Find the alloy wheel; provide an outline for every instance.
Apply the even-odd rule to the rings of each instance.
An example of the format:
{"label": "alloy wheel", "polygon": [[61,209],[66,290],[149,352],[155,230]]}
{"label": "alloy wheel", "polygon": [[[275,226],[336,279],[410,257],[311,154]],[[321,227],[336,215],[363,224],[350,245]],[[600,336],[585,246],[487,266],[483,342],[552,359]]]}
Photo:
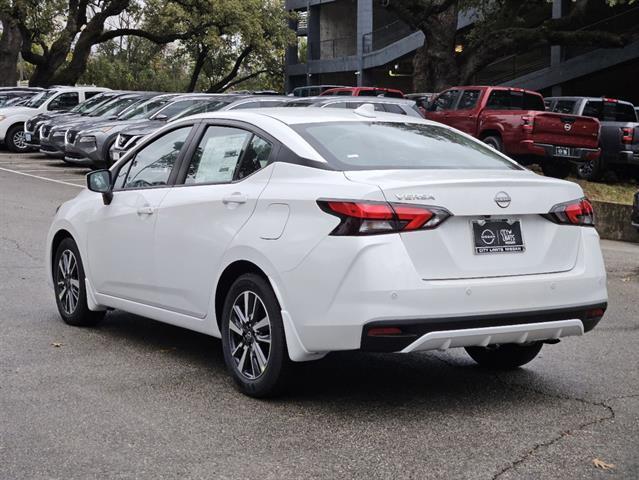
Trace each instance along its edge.
{"label": "alloy wheel", "polygon": [[590,177],[593,171],[594,167],[594,160],[590,160],[583,163],[578,167],[579,173],[582,178],[586,178]]}
{"label": "alloy wheel", "polygon": [[23,130],[18,130],[13,136],[12,142],[15,147],[20,150],[23,150],[27,148],[25,133]]}
{"label": "alloy wheel", "polygon": [[75,255],[71,250],[68,249],[63,251],[58,262],[56,281],[56,287],[58,299],[63,310],[68,315],[73,315],[77,307],[80,294],[80,282],[78,264]]}
{"label": "alloy wheel", "polygon": [[243,377],[252,380],[259,378],[267,368],[271,349],[271,325],[269,316],[263,301],[255,292],[248,290],[241,293],[234,301],[229,318],[229,337],[230,351],[237,370]]}

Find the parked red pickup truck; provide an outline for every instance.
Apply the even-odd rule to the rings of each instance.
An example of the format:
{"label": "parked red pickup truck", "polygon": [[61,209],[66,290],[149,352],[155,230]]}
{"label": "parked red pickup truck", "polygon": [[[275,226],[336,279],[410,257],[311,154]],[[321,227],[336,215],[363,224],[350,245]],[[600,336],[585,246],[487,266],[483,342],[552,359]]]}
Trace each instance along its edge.
{"label": "parked red pickup truck", "polygon": [[599,122],[594,118],[565,114],[546,112],[543,97],[534,91],[504,87],[466,86],[450,88],[441,93],[429,104],[426,114],[426,118],[449,125],[482,140],[496,149],[505,153],[524,165],[539,163],[545,175],[564,179],[570,172],[572,163],[579,163],[599,158],[600,153],[599,144]]}

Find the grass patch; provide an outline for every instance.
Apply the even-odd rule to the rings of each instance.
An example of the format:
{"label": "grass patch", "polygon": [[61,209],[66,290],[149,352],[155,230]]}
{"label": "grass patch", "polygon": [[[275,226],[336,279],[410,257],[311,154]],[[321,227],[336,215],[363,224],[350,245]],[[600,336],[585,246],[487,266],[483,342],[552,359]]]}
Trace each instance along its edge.
{"label": "grass patch", "polygon": [[632,205],[634,195],[638,189],[637,183],[606,183],[590,182],[580,179],[571,177],[567,179],[579,184],[584,191],[586,196],[591,200]]}

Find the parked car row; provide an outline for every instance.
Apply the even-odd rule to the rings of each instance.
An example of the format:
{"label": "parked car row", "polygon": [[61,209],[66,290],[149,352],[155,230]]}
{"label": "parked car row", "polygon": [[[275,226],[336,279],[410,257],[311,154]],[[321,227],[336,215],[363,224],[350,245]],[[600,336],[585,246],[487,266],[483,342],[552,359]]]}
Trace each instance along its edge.
{"label": "parked car row", "polygon": [[0,120],[3,110],[8,133],[5,140],[7,147],[14,152],[38,151],[50,157],[59,158],[70,164],[99,168],[108,166],[120,158],[143,138],[169,122],[193,115],[207,112],[284,106],[291,107],[340,108],[356,109],[365,103],[373,103],[373,110],[421,118],[421,113],[415,101],[397,97],[367,97],[364,89],[360,89],[347,99],[344,94],[301,98],[264,93],[200,94],[117,91],[84,87],[62,87],[41,92],[20,110],[7,110],[0,109]]}

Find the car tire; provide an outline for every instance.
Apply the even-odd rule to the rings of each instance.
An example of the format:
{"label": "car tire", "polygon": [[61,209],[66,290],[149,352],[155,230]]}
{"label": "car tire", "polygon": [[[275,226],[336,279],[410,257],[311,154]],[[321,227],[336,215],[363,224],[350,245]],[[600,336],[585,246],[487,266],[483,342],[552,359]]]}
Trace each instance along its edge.
{"label": "car tire", "polygon": [[466,347],[465,350],[473,360],[481,366],[494,369],[513,369],[529,363],[537,356],[543,345],[540,341],[528,344],[521,345],[515,344],[507,344],[484,347]]}
{"label": "car tire", "polygon": [[7,147],[11,152],[16,153],[24,153],[30,151],[31,148],[26,144],[25,134],[23,126],[20,124],[12,126],[8,129],[6,134],[5,141]]}
{"label": "car tire", "polygon": [[554,178],[565,179],[571,172],[572,167],[570,163],[563,161],[555,159],[549,158],[542,161],[541,166],[542,171],[545,176]]}
{"label": "car tire", "polygon": [[105,311],[91,311],[88,307],[85,277],[82,261],[75,241],[71,238],[65,238],[58,246],[54,254],[53,265],[53,278],[56,302],[60,315],[65,323],[75,326],[93,326],[100,322],[105,315]]}
{"label": "car tire", "polygon": [[226,296],[221,318],[221,330],[224,359],[228,370],[241,392],[249,396],[260,398],[276,396],[284,390],[292,365],[288,355],[280,305],[267,279],[252,273],[242,275],[233,283]]}
{"label": "car tire", "polygon": [[500,152],[503,152],[503,143],[500,137],[498,136],[488,136],[484,138],[483,137],[483,142],[496,150]]}
{"label": "car tire", "polygon": [[585,180],[592,181],[598,181],[602,179],[606,172],[602,159],[598,157],[598,159],[588,161],[580,164],[576,168],[578,177]]}

